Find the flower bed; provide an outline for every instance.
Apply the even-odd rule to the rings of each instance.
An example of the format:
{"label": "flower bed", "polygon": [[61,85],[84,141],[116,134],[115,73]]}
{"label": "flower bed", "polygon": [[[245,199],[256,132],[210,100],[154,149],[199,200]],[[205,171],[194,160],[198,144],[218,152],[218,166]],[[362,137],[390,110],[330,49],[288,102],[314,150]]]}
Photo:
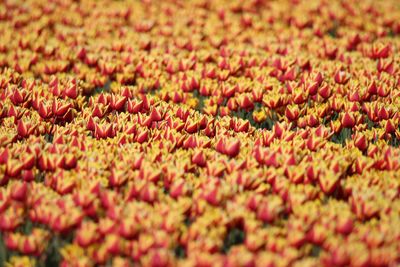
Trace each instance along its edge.
{"label": "flower bed", "polygon": [[400,39],[400,5],[395,1],[320,1],[316,0],[248,1],[127,1],[20,0],[0,3],[0,262],[6,266],[347,266],[395,266],[400,263]]}

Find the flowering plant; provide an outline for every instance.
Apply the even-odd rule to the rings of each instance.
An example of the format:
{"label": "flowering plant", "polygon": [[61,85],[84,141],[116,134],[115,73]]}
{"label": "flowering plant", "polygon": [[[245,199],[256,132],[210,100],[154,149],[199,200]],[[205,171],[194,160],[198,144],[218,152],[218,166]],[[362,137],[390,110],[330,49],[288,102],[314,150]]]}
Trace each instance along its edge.
{"label": "flowering plant", "polygon": [[395,0],[378,1],[268,0],[118,1],[27,0],[0,2],[0,208],[0,266],[368,266],[395,266],[400,264],[400,86],[400,7]]}

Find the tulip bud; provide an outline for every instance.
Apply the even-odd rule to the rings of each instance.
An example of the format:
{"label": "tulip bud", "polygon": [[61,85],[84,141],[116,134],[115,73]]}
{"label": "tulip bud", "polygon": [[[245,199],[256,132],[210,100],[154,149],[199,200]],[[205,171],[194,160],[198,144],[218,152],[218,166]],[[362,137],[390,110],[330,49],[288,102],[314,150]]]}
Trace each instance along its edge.
{"label": "tulip bud", "polygon": [[99,235],[97,227],[95,223],[88,222],[84,222],[81,226],[76,232],[75,238],[75,242],[80,246],[84,248],[85,248],[89,246],[97,241],[99,237]]}
{"label": "tulip bud", "polygon": [[332,194],[336,189],[339,185],[340,180],[337,174],[331,173],[333,172],[329,172],[327,173],[322,173],[319,177],[319,183],[322,191],[326,194]]}
{"label": "tulip bud", "polygon": [[395,120],[388,120],[384,123],[385,127],[385,131],[387,134],[391,134],[395,132],[398,127],[398,125],[393,121]]}
{"label": "tulip bud", "polygon": [[377,94],[377,87],[374,79],[368,86],[368,94],[369,92],[372,96],[373,95]]}
{"label": "tulip bud", "polygon": [[353,128],[355,126],[356,122],[354,115],[351,113],[346,112],[343,116],[341,122],[343,127],[348,128]]}
{"label": "tulip bud", "polygon": [[231,157],[235,157],[239,154],[240,150],[240,140],[234,140],[226,144],[225,150],[225,154],[226,154]]}
{"label": "tulip bud", "polygon": [[17,250],[21,239],[21,235],[17,233],[11,233],[13,232],[6,234],[4,237],[4,242],[6,246],[9,250]]}
{"label": "tulip bud", "polygon": [[340,70],[335,73],[334,78],[335,82],[339,84],[345,84],[349,81],[350,77],[350,75],[344,71],[343,71]]}
{"label": "tulip bud", "polygon": [[21,136],[23,138],[27,137],[29,134],[28,135],[28,130],[26,124],[21,120],[19,120],[17,126],[17,131],[20,137]]}
{"label": "tulip bud", "polygon": [[138,132],[135,138],[136,142],[137,142],[141,144],[147,141],[149,136],[149,134],[148,129],[139,128],[138,131]]}
{"label": "tulip bud", "polygon": [[197,165],[201,167],[204,167],[206,164],[206,159],[202,150],[198,150],[193,154],[192,158],[192,162]]}
{"label": "tulip bud", "polygon": [[39,103],[39,108],[38,112],[40,116],[44,119],[45,119],[49,118],[52,114],[51,113],[51,107],[50,107],[46,105],[42,102]]}
{"label": "tulip bud", "polygon": [[11,195],[11,198],[17,201],[24,201],[27,195],[28,191],[28,187],[26,182],[18,183],[17,182],[13,184]]}
{"label": "tulip bud", "polygon": [[140,198],[141,200],[149,203],[153,203],[156,201],[157,201],[158,196],[157,194],[157,190],[153,184],[145,184],[140,191]]}
{"label": "tulip bud", "polygon": [[179,179],[179,180],[173,182],[170,189],[170,193],[171,197],[176,198],[186,195],[187,191],[187,187],[185,182],[183,179]]}
{"label": "tulip bud", "polygon": [[35,180],[35,174],[33,170],[26,170],[22,171],[22,177],[23,181],[27,182],[31,182],[31,181]]}
{"label": "tulip bud", "polygon": [[241,108],[247,110],[252,110],[254,107],[254,105],[252,101],[248,95],[241,95],[238,100],[238,103]]}
{"label": "tulip bud", "polygon": [[37,242],[35,242],[34,238],[30,236],[26,237],[23,237],[22,240],[22,245],[20,242],[19,246],[19,250],[24,254],[32,255],[37,253],[39,248]]}
{"label": "tulip bud", "polygon": [[299,115],[299,109],[297,105],[290,105],[292,106],[287,106],[285,112],[285,116],[290,120],[288,121],[293,121],[297,120],[297,119]]}
{"label": "tulip bud", "polygon": [[9,160],[7,161],[6,170],[6,174],[11,177],[17,177],[19,176],[21,172],[23,167],[22,163],[16,160]]}
{"label": "tulip bud", "polygon": [[330,97],[331,93],[331,87],[327,84],[325,84],[325,85],[320,88],[319,87],[318,93],[322,98],[326,99]]}
{"label": "tulip bud", "polygon": [[114,168],[111,170],[111,174],[109,178],[110,185],[113,187],[119,187],[126,183],[128,178],[125,172],[121,170],[116,170],[116,168]]}
{"label": "tulip bud", "polygon": [[357,132],[354,137],[354,145],[361,150],[364,151],[368,148],[368,143],[366,138],[365,135]]}

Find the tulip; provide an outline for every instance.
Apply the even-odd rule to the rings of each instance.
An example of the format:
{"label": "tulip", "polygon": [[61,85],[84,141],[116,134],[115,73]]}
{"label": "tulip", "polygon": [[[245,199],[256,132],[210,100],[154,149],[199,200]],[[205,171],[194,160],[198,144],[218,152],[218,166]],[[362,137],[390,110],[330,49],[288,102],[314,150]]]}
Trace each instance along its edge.
{"label": "tulip", "polygon": [[327,143],[323,139],[318,137],[314,137],[314,135],[311,135],[308,139],[306,145],[307,143],[307,148],[312,151],[315,151],[319,149],[325,145]]}
{"label": "tulip", "polygon": [[135,237],[138,233],[140,228],[136,221],[126,219],[122,221],[119,227],[119,234],[125,238],[127,239],[131,239]]}
{"label": "tulip", "polygon": [[[393,59],[379,59],[377,65],[377,69],[379,73],[385,72],[389,74],[393,74],[395,70],[394,67],[394,63]],[[378,92],[379,94],[379,91]]]}
{"label": "tulip", "polygon": [[142,262],[145,266],[157,266],[164,267],[173,266],[172,260],[171,259],[172,257],[168,251],[164,249],[155,249],[149,251],[147,259],[143,259]]}
{"label": "tulip", "polygon": [[22,238],[22,245],[20,242],[20,246],[19,250],[24,254],[32,255],[33,254],[37,254],[39,251],[38,245],[35,241],[34,239],[29,236],[29,237]]}
{"label": "tulip", "polygon": [[16,160],[9,160],[7,161],[6,170],[6,174],[10,177],[17,177],[20,175],[23,168],[23,164],[20,162]]}
{"label": "tulip", "polygon": [[332,93],[331,88],[328,84],[325,84],[325,85],[321,87],[318,89],[318,93],[322,98],[326,99],[330,97]]}
{"label": "tulip", "polygon": [[192,157],[192,162],[197,165],[201,167],[207,166],[206,165],[206,159],[204,154],[202,150],[199,150],[195,152]]}
{"label": "tulip", "polygon": [[149,203],[153,203],[157,201],[158,198],[156,188],[151,184],[145,184],[141,190],[140,191],[140,198],[141,200]]}
{"label": "tulip", "polygon": [[105,245],[101,245],[98,249],[94,250],[93,253],[90,258],[94,260],[96,263],[100,264],[104,264],[109,260],[111,256],[109,251],[107,249]]}
{"label": "tulip", "polygon": [[29,99],[29,95],[27,91],[23,89],[21,90],[15,89],[13,92],[12,96],[10,98],[14,105],[19,105],[25,102]]}
{"label": "tulip", "polygon": [[17,210],[13,209],[10,210],[9,208],[5,213],[4,212],[0,218],[0,229],[3,231],[14,231],[17,227],[21,225],[22,221],[22,217],[17,213],[21,213]]}
{"label": "tulip", "polygon": [[65,115],[68,112],[72,105],[69,103],[63,105],[63,104],[57,101],[53,101],[52,106],[52,110],[53,114],[54,114],[61,117]]}
{"label": "tulip", "polygon": [[20,244],[21,235],[17,233],[10,233],[4,236],[4,242],[7,248],[11,250],[17,250],[18,248],[19,242]]}
{"label": "tulip", "polygon": [[340,180],[337,174],[335,174],[331,172],[326,172],[328,173],[322,173],[319,177],[319,184],[323,192],[328,195],[333,193],[339,185]]}
{"label": "tulip", "polygon": [[26,182],[21,182],[23,183],[14,183],[13,186],[13,190],[11,194],[11,198],[17,201],[24,201],[27,196],[28,190],[28,186]]}
{"label": "tulip", "polygon": [[74,83],[72,84],[66,88],[64,92],[65,96],[69,97],[67,98],[76,99],[78,96],[78,91],[76,83]]}
{"label": "tulip", "polygon": [[250,110],[254,108],[254,105],[251,99],[248,95],[241,95],[238,99],[238,104],[241,108],[246,110]]}
{"label": "tulip", "polygon": [[89,223],[84,223],[77,231],[75,238],[76,243],[80,246],[84,248],[85,248],[96,242],[99,238],[99,233],[97,232],[97,228],[95,224]]}
{"label": "tulip", "polygon": [[356,122],[356,120],[354,114],[346,112],[343,116],[341,120],[342,126],[346,128],[353,128],[355,126]]}
{"label": "tulip", "polygon": [[190,121],[192,120],[187,120],[185,124],[185,130],[190,134],[192,134],[198,131],[199,127],[199,126],[198,122]]}
{"label": "tulip", "polygon": [[123,185],[127,182],[128,177],[124,171],[122,170],[116,170],[116,168],[112,168],[110,177],[109,178],[110,185],[113,187],[119,187]]}
{"label": "tulip", "polygon": [[398,127],[398,123],[394,122],[394,120],[387,120],[384,124],[385,131],[387,134],[391,134],[395,132]]}
{"label": "tulip", "polygon": [[334,79],[337,84],[345,84],[349,81],[350,77],[348,73],[344,71],[339,70],[335,72]]}
{"label": "tulip", "polygon": [[71,169],[75,168],[77,164],[77,160],[75,156],[72,154],[67,154],[66,156],[65,154],[65,159],[64,164],[63,164],[65,169]]}
{"label": "tulip", "polygon": [[350,218],[339,218],[336,225],[336,231],[344,235],[346,235],[350,234],[353,229],[354,225],[353,220]]}
{"label": "tulip", "polygon": [[385,58],[389,57],[390,52],[391,48],[389,45],[383,45],[379,46],[373,46],[371,50],[372,50],[371,53],[370,57],[373,59]]}
{"label": "tulip", "polygon": [[257,212],[257,218],[265,222],[271,223],[277,219],[279,214],[282,212],[282,202],[280,198],[275,197],[270,200],[272,202],[262,202],[260,206],[258,207]]}
{"label": "tulip", "polygon": [[94,117],[103,118],[108,111],[109,106],[108,105],[106,106],[100,103],[101,104],[96,104],[93,110],[92,116]]}
{"label": "tulip", "polygon": [[51,107],[46,105],[45,103],[41,102],[39,104],[38,112],[40,116],[44,119],[46,119],[50,117],[51,115],[52,117]]}
{"label": "tulip", "polygon": [[368,143],[366,138],[365,135],[364,135],[360,133],[356,133],[353,139],[354,141],[354,145],[361,150],[364,151],[368,148]]}
{"label": "tulip", "polygon": [[325,240],[328,236],[328,232],[326,230],[322,225],[318,224],[317,224],[312,227],[312,229],[308,232],[307,237],[307,239],[314,244],[318,245],[322,245]]}
{"label": "tulip", "polygon": [[239,154],[240,150],[240,144],[241,146],[240,140],[232,140],[230,141],[225,143],[223,150],[223,153],[231,157],[235,157]]}
{"label": "tulip", "polygon": [[26,154],[22,156],[21,159],[23,165],[23,169],[26,170],[32,169],[35,165],[36,161],[36,159],[35,155],[31,154]]}
{"label": "tulip", "polygon": [[138,128],[138,132],[135,139],[136,141],[137,142],[141,144],[147,141],[149,137],[149,133],[147,129],[140,128],[139,130]]}
{"label": "tulip", "polygon": [[377,86],[375,82],[376,81],[372,81],[368,86],[368,90],[367,88],[369,94],[373,95],[377,94]]}
{"label": "tulip", "polygon": [[288,106],[285,111],[285,116],[290,120],[288,121],[293,121],[297,120],[298,116],[299,118],[299,112],[300,114],[299,108],[295,105],[290,105],[292,106]]}

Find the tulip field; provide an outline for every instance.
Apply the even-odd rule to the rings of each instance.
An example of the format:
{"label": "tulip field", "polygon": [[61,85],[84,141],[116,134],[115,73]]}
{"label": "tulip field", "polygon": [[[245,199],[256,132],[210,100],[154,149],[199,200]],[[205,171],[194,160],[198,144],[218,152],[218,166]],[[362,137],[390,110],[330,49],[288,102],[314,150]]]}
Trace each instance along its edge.
{"label": "tulip field", "polygon": [[0,4],[0,267],[60,266],[65,267],[113,266],[186,267],[316,267],[320,266],[393,267],[400,265],[400,0],[47,0],[2,0]]}

